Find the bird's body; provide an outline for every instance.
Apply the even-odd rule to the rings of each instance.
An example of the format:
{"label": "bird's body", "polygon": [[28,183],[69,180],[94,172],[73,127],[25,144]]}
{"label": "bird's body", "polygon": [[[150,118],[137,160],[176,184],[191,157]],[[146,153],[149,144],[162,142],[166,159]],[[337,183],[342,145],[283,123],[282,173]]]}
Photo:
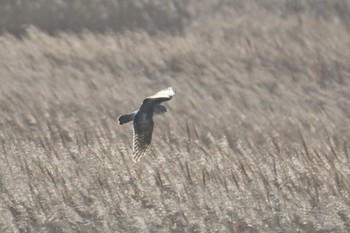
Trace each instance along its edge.
{"label": "bird's body", "polygon": [[133,157],[134,161],[138,161],[145,152],[152,139],[152,135],[154,126],[153,117],[154,114],[161,114],[167,111],[166,107],[160,104],[161,102],[170,100],[175,94],[175,90],[170,87],[160,91],[153,95],[146,98],[140,108],[140,109],[135,111],[128,114],[122,115],[118,118],[118,123],[121,125],[131,121],[133,121]]}
{"label": "bird's body", "polygon": [[[121,125],[122,125],[129,122],[134,120],[135,115],[140,111],[138,110],[137,110],[130,113],[123,115],[121,115],[118,119],[118,124]],[[153,113],[156,115],[159,115],[164,113],[168,111],[167,110],[165,106],[158,104],[154,107],[154,109]]]}

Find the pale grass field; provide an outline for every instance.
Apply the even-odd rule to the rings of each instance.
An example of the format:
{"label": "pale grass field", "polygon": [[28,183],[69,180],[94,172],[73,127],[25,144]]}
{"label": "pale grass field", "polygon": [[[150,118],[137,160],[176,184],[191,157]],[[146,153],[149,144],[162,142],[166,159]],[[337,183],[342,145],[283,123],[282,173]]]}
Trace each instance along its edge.
{"label": "pale grass field", "polygon": [[[67,17],[65,27],[58,27],[54,33],[41,25],[25,27],[21,34],[2,33],[0,40],[0,232],[350,232],[350,226],[350,126],[350,37],[348,20],[349,4],[345,1],[235,1],[222,1],[218,3],[207,0],[200,4],[193,1],[176,7],[175,17],[167,11],[173,6],[155,3],[152,9],[145,8],[146,0],[139,7],[149,13],[156,7],[170,22],[161,26],[151,20],[133,27],[128,24],[106,30],[96,30],[88,20],[76,30],[70,27],[71,18]],[[155,117],[155,128],[151,147],[139,163],[132,163],[132,125],[117,126],[118,115],[137,109],[145,97],[169,85],[178,90],[175,98],[165,104],[169,110],[165,115]],[[142,22],[131,15],[125,22]],[[184,12],[188,12],[188,19],[177,21]],[[101,9],[89,8],[96,17]],[[22,15],[19,19],[32,19],[29,15]],[[38,13],[36,20],[47,17]],[[106,4],[120,1],[105,0]],[[2,27],[8,21],[0,20]],[[27,12],[24,6],[21,12]]]}

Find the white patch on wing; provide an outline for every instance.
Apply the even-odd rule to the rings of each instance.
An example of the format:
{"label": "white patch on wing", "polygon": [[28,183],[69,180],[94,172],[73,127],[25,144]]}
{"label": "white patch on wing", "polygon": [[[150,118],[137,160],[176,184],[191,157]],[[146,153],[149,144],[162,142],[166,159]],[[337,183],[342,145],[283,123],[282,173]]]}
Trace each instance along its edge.
{"label": "white patch on wing", "polygon": [[164,89],[158,92],[151,96],[147,97],[147,99],[166,98],[173,98],[171,97],[175,96],[176,92],[174,88],[170,87],[165,89]]}

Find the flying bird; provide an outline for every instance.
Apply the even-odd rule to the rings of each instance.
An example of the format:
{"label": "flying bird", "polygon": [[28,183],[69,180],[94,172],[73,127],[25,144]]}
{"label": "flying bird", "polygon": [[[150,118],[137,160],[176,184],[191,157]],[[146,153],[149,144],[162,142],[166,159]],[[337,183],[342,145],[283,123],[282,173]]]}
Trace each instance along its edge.
{"label": "flying bird", "polygon": [[122,125],[131,121],[133,121],[133,159],[136,163],[145,152],[151,142],[154,125],[153,118],[154,114],[158,115],[167,112],[166,106],[161,105],[161,102],[168,101],[174,97],[176,93],[175,88],[169,87],[158,92],[153,95],[148,97],[144,99],[142,104],[140,108],[135,111],[118,117],[118,124]]}

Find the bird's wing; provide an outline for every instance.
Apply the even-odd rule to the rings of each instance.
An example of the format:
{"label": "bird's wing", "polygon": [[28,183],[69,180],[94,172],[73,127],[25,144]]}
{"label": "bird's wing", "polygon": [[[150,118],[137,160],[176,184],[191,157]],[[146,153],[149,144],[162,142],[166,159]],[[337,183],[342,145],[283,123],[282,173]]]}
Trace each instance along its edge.
{"label": "bird's wing", "polygon": [[153,111],[155,115],[159,115],[164,113],[167,112],[167,108],[164,106],[160,104],[156,104],[154,108],[154,111]]}
{"label": "bird's wing", "polygon": [[170,100],[174,95],[175,97],[176,92],[174,88],[170,87],[165,89],[164,89],[158,92],[153,95],[146,98],[145,100],[159,100],[159,102],[166,101]]}
{"label": "bird's wing", "polygon": [[133,133],[133,158],[136,163],[145,152],[149,144],[151,143],[154,124],[152,117],[153,117],[153,113],[151,112],[144,112],[140,111],[135,115],[134,119],[133,124],[134,135]]}

